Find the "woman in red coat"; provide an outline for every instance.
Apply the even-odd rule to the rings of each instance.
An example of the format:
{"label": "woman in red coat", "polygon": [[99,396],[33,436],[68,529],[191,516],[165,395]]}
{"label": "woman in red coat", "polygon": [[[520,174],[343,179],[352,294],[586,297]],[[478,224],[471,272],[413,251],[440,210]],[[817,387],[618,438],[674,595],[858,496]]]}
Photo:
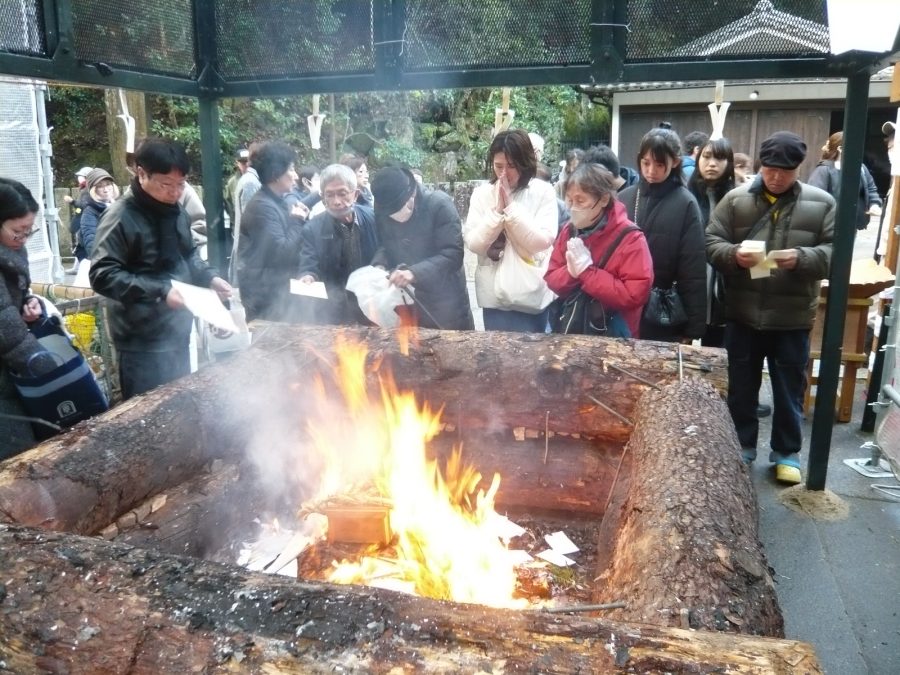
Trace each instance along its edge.
{"label": "woman in red coat", "polygon": [[[564,301],[580,289],[601,303],[608,314],[616,313],[623,319],[631,337],[638,337],[641,314],[653,284],[653,265],[646,239],[639,229],[622,232],[633,225],[628,219],[624,205],[616,199],[615,179],[609,171],[597,164],[581,164],[566,181],[565,194],[571,217],[570,222],[562,229],[555,242],[545,280],[550,288]],[[617,244],[601,270],[598,266],[607,252],[618,239]]]}

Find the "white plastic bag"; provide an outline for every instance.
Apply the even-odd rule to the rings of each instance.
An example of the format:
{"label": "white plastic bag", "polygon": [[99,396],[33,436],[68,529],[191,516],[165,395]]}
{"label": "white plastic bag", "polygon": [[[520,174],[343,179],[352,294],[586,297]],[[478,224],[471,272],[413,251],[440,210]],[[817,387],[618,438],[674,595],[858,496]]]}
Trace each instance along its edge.
{"label": "white plastic bag", "polygon": [[353,271],[347,281],[346,289],[356,295],[360,308],[368,319],[379,326],[385,328],[396,328],[399,323],[399,316],[394,308],[406,304],[402,291],[388,281],[388,274],[385,270],[371,266],[366,266]]}
{"label": "white plastic bag", "polygon": [[532,314],[538,314],[552,302],[556,295],[548,288],[543,278],[549,264],[549,252],[543,258],[527,261],[520,256],[508,239],[505,248],[496,269],[494,281],[494,293],[502,308]]}
{"label": "white plastic bag", "polygon": [[71,285],[78,287],[90,288],[89,273],[91,263],[90,259],[84,259],[79,262],[75,278]]}

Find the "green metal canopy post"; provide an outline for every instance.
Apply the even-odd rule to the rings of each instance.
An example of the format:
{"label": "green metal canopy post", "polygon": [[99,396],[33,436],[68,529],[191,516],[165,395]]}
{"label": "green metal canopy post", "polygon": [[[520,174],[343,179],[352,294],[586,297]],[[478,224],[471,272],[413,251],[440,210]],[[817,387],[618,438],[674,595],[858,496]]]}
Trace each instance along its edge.
{"label": "green metal canopy post", "polygon": [[866,68],[853,73],[848,77],[843,134],[843,146],[840,185],[840,197],[836,211],[834,240],[823,334],[806,485],[809,490],[824,490],[835,414],[834,410],[840,372],[844,327],[855,236],[855,214],[865,136],[870,74]]}
{"label": "green metal canopy post", "polygon": [[224,82],[218,70],[215,2],[211,0],[194,0],[194,9],[196,56],[198,67],[199,110],[198,119],[200,132],[203,196],[207,225],[208,259],[213,266],[217,267],[224,278],[227,272],[226,234],[224,229],[223,174],[223,165],[220,139],[218,99],[224,91]]}

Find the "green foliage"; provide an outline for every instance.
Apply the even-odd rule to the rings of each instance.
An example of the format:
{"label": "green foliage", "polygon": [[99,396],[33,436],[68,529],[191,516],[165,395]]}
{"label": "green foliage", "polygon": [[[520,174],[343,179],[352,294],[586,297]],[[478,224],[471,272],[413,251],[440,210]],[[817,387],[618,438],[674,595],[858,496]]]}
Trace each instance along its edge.
{"label": "green foliage", "polygon": [[54,154],[53,165],[56,183],[61,186],[67,186],[73,183],[74,172],[82,166],[111,166],[106,130],[104,96],[102,90],[77,87],[51,86],[49,90],[46,108]]}
{"label": "green foliage", "polygon": [[[322,96],[320,112],[327,115],[322,131],[321,149],[311,149],[306,117],[312,112],[311,96],[258,99],[225,99],[219,103],[219,136],[225,174],[231,174],[233,153],[255,140],[283,139],[297,151],[299,163],[327,164],[331,160],[328,150],[332,133],[337,155],[347,151],[344,141],[354,134],[367,134],[376,140],[370,159],[373,169],[391,160],[417,167],[441,167],[450,174],[429,177],[442,180],[460,180],[483,177],[483,168],[493,126],[495,109],[500,106],[501,90],[481,89],[372,93],[335,95],[335,111],[329,109],[327,96]],[[551,165],[562,156],[560,141],[576,135],[607,136],[609,123],[608,109],[590,103],[570,86],[513,88],[510,105],[516,112],[513,126],[541,134],[545,140],[545,161]],[[81,164],[110,165],[102,90],[53,87],[48,116],[54,129],[55,165],[64,184]],[[201,163],[197,100],[170,96],[147,96],[151,133],[184,143],[196,171]],[[454,156],[438,153],[435,148],[453,149]]]}
{"label": "green foliage", "polygon": [[377,144],[374,150],[372,158],[374,161],[372,162],[373,168],[383,165],[392,160],[406,165],[413,168],[421,167],[425,161],[426,153],[418,147],[391,139],[387,139],[382,143]]}

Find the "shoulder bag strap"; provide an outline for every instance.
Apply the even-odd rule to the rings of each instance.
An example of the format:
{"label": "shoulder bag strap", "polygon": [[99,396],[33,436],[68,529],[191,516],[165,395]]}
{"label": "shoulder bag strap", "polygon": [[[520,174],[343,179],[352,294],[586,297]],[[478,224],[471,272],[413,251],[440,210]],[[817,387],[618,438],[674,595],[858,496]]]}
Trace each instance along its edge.
{"label": "shoulder bag strap", "polygon": [[785,200],[782,204],[781,197],[771,204],[763,215],[754,225],[744,238],[750,240],[764,228],[772,223],[771,218],[773,213],[778,209],[783,209],[792,205],[797,199]]}
{"label": "shoulder bag strap", "polygon": [[641,231],[637,226],[630,225],[622,229],[615,239],[606,250],[597,265],[598,269],[603,269],[608,262],[614,252],[627,235],[632,232]]}

